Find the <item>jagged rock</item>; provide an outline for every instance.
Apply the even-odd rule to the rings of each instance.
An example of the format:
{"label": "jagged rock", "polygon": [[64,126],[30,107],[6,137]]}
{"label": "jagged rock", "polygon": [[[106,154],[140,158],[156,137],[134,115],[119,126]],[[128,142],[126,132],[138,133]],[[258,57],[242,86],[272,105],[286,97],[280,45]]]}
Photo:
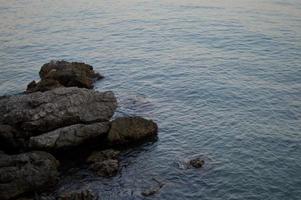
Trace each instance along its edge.
{"label": "jagged rock", "polygon": [[42,91],[42,92],[48,90],[58,87],[64,86],[65,87],[75,87],[86,88],[90,89],[93,88],[93,84],[95,81],[103,78],[103,76],[98,73],[94,72],[93,67],[87,64],[83,63],[76,62],[58,61],[51,61],[51,62],[44,64],[41,68],[39,73],[41,80],[39,83],[32,82],[29,84],[26,92],[31,93],[31,92]]}
{"label": "jagged rock", "polygon": [[118,118],[113,121],[111,125],[111,128],[108,135],[108,139],[110,143],[115,144],[129,144],[141,141],[145,139],[153,137],[157,135],[158,129],[157,124],[152,121],[153,120],[149,120],[139,117],[121,117],[123,118]]}
{"label": "jagged rock", "polygon": [[88,157],[87,161],[90,165],[90,169],[91,169],[99,176],[108,177],[115,176],[118,172],[119,167],[119,163],[118,159],[120,152],[115,150],[109,149],[108,150],[98,151],[99,152],[94,152]]}
{"label": "jagged rock", "polygon": [[58,173],[57,169],[58,165],[58,161],[50,154],[45,152],[34,151],[36,152],[32,152],[15,155],[7,155],[0,151],[0,199],[7,200],[18,196],[24,193],[46,189],[52,186],[57,182],[58,178]]}
{"label": "jagged rock", "polygon": [[[1,143],[6,143],[6,145],[1,145],[0,149],[4,149],[4,147],[8,147],[12,148],[18,146],[19,148],[25,146],[30,137],[51,131],[54,131],[52,136],[46,135],[43,137],[49,141],[41,141],[42,136],[38,138],[39,143],[33,142],[33,144],[39,144],[44,145],[53,143],[58,135],[61,137],[56,144],[59,147],[70,144],[66,140],[72,140],[77,144],[84,140],[107,131],[107,125],[100,126],[100,124],[83,126],[86,124],[94,124],[109,121],[116,109],[117,105],[117,100],[112,92],[101,92],[80,88],[63,88],[63,87],[42,93],[38,92],[25,95],[13,96],[7,97],[0,99],[0,125],[6,127],[0,131]],[[92,130],[88,134],[79,139],[88,130]],[[79,127],[82,127],[76,132],[70,132]],[[63,127],[67,127],[56,131],[54,130]],[[97,126],[100,130],[96,131]],[[49,138],[53,139],[50,142]],[[68,134],[65,133],[70,130]],[[75,127],[70,125],[76,125]]]}
{"label": "jagged rock", "polygon": [[103,136],[108,132],[109,128],[109,122],[98,122],[100,123],[86,124],[78,124],[65,127],[57,129],[53,131],[30,138],[29,142],[29,146],[31,149],[50,150],[56,150],[64,147],[68,147],[77,146],[87,141]]}

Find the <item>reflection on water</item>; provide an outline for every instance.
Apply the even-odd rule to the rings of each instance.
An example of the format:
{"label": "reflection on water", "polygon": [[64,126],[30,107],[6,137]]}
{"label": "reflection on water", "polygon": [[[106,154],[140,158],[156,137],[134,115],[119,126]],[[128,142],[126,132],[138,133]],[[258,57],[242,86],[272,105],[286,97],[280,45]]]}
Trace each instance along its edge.
{"label": "reflection on water", "polygon": [[[80,179],[72,183],[87,183],[105,199],[143,199],[141,191],[153,184],[152,178],[157,177],[166,183],[159,193],[149,199],[211,199],[248,199],[295,200],[301,197],[301,124],[301,2],[297,0],[189,0],[185,1],[167,0],[79,1],[56,0],[50,1],[33,0],[23,1],[8,1],[2,0],[0,6],[0,94],[15,94],[23,91],[27,83],[36,78],[41,65],[52,59],[62,59],[87,62],[105,75],[106,79],[97,83],[97,90],[114,90],[120,100],[119,112],[115,115],[133,115],[137,114],[153,118],[159,123],[160,129],[159,141],[125,152],[120,175],[112,179],[99,179],[91,176],[84,171],[78,171]],[[194,155],[204,155],[209,160],[203,170],[184,170],[177,164]]]}

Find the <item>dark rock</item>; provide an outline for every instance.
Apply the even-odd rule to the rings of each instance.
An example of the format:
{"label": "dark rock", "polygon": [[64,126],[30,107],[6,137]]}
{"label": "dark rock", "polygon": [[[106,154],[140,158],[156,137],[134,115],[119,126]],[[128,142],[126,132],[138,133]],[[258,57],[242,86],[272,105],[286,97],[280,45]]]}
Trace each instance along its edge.
{"label": "dark rock", "polygon": [[96,200],[97,198],[97,196],[88,188],[79,188],[74,190],[61,192],[56,199],[59,200]]}
{"label": "dark rock", "polygon": [[58,173],[57,169],[58,165],[58,161],[49,153],[36,151],[17,155],[8,155],[0,152],[0,199],[7,200],[18,196],[24,193],[46,189],[52,186],[57,183],[58,177]]}
{"label": "dark rock", "polygon": [[99,162],[96,162],[90,165],[90,169],[91,169],[99,176],[106,177],[110,177],[115,176],[118,172],[119,167],[119,163],[118,160],[113,159],[110,159]]}
{"label": "dark rock", "polygon": [[27,88],[26,93],[31,93],[36,92],[38,91],[43,92],[54,89],[59,87],[63,87],[64,86],[60,84],[59,81],[52,79],[42,79],[42,80],[38,82],[32,81],[32,82],[28,84]]}
{"label": "dark rock", "polygon": [[115,144],[129,144],[141,141],[145,139],[153,137],[157,135],[158,129],[157,124],[155,123],[151,120],[147,120],[143,118],[139,117],[121,117],[123,118],[118,118],[113,121],[111,125],[111,128],[108,135],[108,139],[110,143]]}
{"label": "dark rock", "polygon": [[57,130],[52,131],[30,138],[29,142],[29,146],[31,149],[50,150],[56,150],[65,147],[71,147],[80,145],[87,141],[93,140],[105,135],[109,129],[109,122],[98,122],[100,123],[84,124],[78,124],[65,127],[56,129]]}
{"label": "dark rock", "polygon": [[191,160],[190,159],[189,163],[192,167],[197,168],[201,168],[205,163],[205,161],[199,158],[195,158]]}
{"label": "dark rock", "polygon": [[0,146],[2,150],[8,150],[18,148],[24,148],[25,144],[25,143],[24,139],[20,136],[20,134],[16,129],[9,125],[4,125],[0,124]]}
{"label": "dark rock", "polygon": [[87,161],[88,163],[99,162],[110,159],[118,159],[119,155],[120,155],[120,151],[115,150],[111,149],[107,149],[107,150],[100,151],[96,151],[91,154],[87,159]]}
{"label": "dark rock", "polygon": [[90,89],[93,88],[93,84],[95,81],[103,78],[103,76],[98,73],[94,72],[93,67],[90,65],[83,63],[76,62],[56,61],[51,61],[51,62],[44,64],[41,68],[39,73],[41,80],[39,83],[32,82],[29,84],[27,89],[27,93],[39,91],[44,91],[63,86],[66,87],[75,87],[86,88]]}
{"label": "dark rock", "polygon": [[88,157],[87,161],[90,165],[90,169],[92,169],[98,176],[107,177],[115,176],[118,172],[119,168],[119,163],[118,159],[120,152],[115,150],[110,149],[108,150],[94,152]]}

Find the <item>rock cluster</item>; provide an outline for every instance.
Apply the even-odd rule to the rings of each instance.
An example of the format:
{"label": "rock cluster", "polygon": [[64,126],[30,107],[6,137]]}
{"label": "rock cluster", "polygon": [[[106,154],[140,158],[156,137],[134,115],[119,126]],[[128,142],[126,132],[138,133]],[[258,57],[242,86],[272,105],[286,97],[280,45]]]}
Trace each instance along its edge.
{"label": "rock cluster", "polygon": [[[99,149],[114,147],[123,148],[128,144],[136,143],[148,138],[156,136],[158,128],[154,122],[140,117],[120,118],[110,121],[117,107],[117,100],[112,91],[100,92],[92,90],[94,81],[103,77],[94,71],[92,66],[83,63],[60,61],[44,64],[39,73],[41,81],[30,83],[25,93],[20,95],[0,97],[0,199],[6,200],[15,198],[25,193],[37,192],[55,186],[59,177],[58,165],[59,161],[55,158],[57,153],[64,154],[65,149],[88,147],[91,142],[96,143]],[[116,175],[119,169],[119,151],[109,149],[93,152],[86,160],[90,169],[100,176],[110,177]],[[63,199],[94,199],[89,193],[73,193],[67,194],[56,198]]]}

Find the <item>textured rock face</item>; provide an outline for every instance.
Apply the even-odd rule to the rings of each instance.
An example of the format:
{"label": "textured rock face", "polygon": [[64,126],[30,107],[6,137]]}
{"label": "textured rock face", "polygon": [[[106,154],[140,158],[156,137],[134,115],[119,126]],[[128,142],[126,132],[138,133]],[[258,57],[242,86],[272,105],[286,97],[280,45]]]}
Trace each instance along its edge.
{"label": "textured rock face", "polygon": [[90,89],[93,88],[93,83],[97,80],[104,78],[99,73],[95,73],[92,66],[88,65],[84,63],[75,62],[57,61],[52,61],[43,65],[39,73],[41,79],[38,83],[32,82],[29,84],[26,92],[28,93],[40,91],[46,91],[55,88],[64,86],[65,87],[75,87],[86,88]]}
{"label": "textured rock face", "polygon": [[158,128],[156,123],[155,123],[151,120],[147,120],[140,117],[121,117],[123,118],[118,118],[113,121],[111,125],[111,128],[108,135],[108,139],[110,143],[115,144],[128,144],[138,142],[148,138],[153,137],[157,135]]}
{"label": "textured rock face", "polygon": [[84,143],[86,141],[103,136],[108,132],[109,128],[109,122],[98,122],[100,123],[86,124],[78,124],[65,127],[57,129],[53,131],[30,138],[29,143],[29,147],[32,149],[49,150],[60,149],[58,148],[77,146]]}
{"label": "textured rock face", "polygon": [[37,191],[41,189],[53,186],[57,182],[58,178],[58,173],[57,169],[58,165],[58,161],[50,154],[45,152],[40,152],[36,151],[17,155],[7,155],[0,152],[0,199],[7,200],[5,199],[10,199],[24,193],[33,191]]}
{"label": "textured rock face", "polygon": [[87,140],[101,135],[108,131],[109,125],[107,123],[115,112],[117,105],[117,100],[112,92],[99,92],[81,88],[73,88],[59,88],[42,93],[40,92],[17,96],[6,97],[0,99],[0,139],[1,149],[5,150],[9,147],[10,149],[27,147],[27,143],[30,137],[36,136],[31,140],[31,146],[38,149],[59,148],[66,146],[75,146]]}
{"label": "textured rock face", "polygon": [[90,165],[90,169],[92,169],[98,176],[109,177],[114,176],[118,173],[119,167],[119,163],[118,159],[120,152],[115,150],[109,149],[108,150],[98,151],[99,152],[94,152],[88,157],[87,161]]}
{"label": "textured rock face", "polygon": [[8,98],[0,99],[0,123],[16,127],[23,131],[38,132],[46,132],[61,127],[79,123],[86,123],[108,121],[112,116],[117,106],[116,98],[112,92],[103,92],[105,93],[90,90],[77,88],[59,88],[43,93],[39,92],[26,95],[6,97]]}

